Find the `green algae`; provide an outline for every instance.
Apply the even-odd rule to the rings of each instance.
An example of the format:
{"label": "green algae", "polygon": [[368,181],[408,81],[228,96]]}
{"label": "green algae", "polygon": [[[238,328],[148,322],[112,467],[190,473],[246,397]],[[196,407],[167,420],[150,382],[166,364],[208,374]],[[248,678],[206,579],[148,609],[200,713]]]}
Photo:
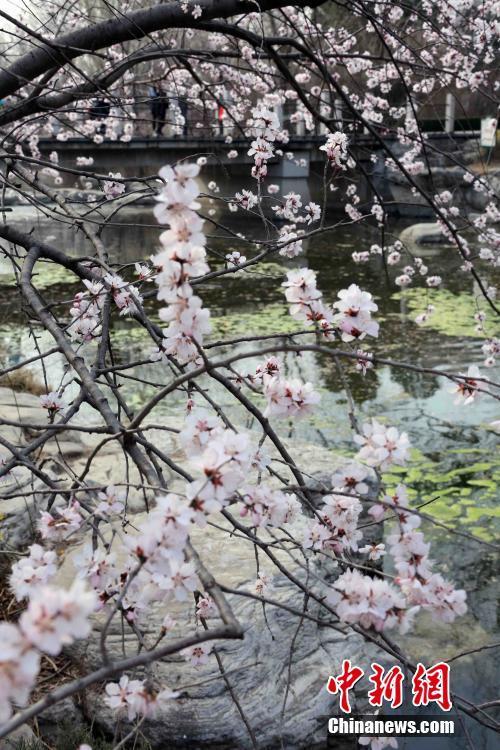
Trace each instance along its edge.
{"label": "green algae", "polygon": [[277,333],[287,334],[300,330],[297,322],[290,317],[286,303],[272,303],[253,311],[244,310],[220,316],[215,315],[211,318],[212,324],[212,337],[246,335],[250,336]]}
{"label": "green algae", "polygon": [[240,277],[244,274],[249,274],[254,277],[262,277],[268,279],[283,280],[286,273],[287,268],[278,263],[269,261],[267,262],[262,261],[252,266],[249,266],[240,273]]}
{"label": "green algae", "polygon": [[[36,264],[33,276],[33,284],[39,290],[45,290],[53,286],[66,285],[73,285],[81,283],[80,279],[72,272],[54,263],[48,262],[40,261]],[[13,273],[2,273],[0,276],[0,288],[5,287],[12,288],[18,284]]]}
{"label": "green algae", "polygon": [[[398,483],[404,483],[408,488],[409,499],[414,507],[424,504],[422,511],[438,521],[444,522],[467,531],[483,541],[492,541],[500,535],[500,507],[498,507],[498,480],[500,476],[500,455],[491,455],[491,450],[478,448],[470,449],[458,449],[442,450],[437,460],[433,460],[418,451],[413,451],[412,458],[407,467],[393,467],[382,477],[390,493]],[[484,460],[477,460],[479,456]]]}
{"label": "green algae", "polygon": [[421,326],[449,336],[478,338],[474,316],[479,310],[486,312],[485,328],[489,336],[500,336],[500,323],[484,309],[484,299],[480,298],[478,300],[471,294],[464,292],[456,294],[446,289],[430,289],[418,287],[420,288],[410,288],[392,295],[392,299],[402,300],[406,303],[409,312],[413,317],[424,312],[430,303],[434,306],[435,310]]}

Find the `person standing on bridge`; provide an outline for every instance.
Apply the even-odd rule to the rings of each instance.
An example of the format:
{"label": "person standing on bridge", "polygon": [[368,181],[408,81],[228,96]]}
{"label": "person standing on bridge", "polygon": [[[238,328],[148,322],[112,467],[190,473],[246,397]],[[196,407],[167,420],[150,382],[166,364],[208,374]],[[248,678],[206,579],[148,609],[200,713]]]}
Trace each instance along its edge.
{"label": "person standing on bridge", "polygon": [[151,86],[148,91],[150,99],[150,105],[152,120],[152,127],[153,133],[156,137],[160,137],[162,134],[162,130],[165,124],[166,114],[168,107],[168,100],[161,86]]}
{"label": "person standing on bridge", "polygon": [[109,117],[110,109],[110,103],[101,96],[93,101],[89,111],[89,115],[90,119],[100,121],[100,126],[95,130],[101,134],[105,134],[106,130],[106,125],[104,121]]}

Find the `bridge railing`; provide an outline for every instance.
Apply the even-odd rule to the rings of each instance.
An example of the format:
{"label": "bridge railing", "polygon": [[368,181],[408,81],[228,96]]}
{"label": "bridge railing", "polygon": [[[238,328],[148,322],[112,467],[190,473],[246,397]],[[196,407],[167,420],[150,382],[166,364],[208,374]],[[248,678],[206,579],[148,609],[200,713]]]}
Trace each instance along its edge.
{"label": "bridge railing", "polygon": [[[227,112],[224,107],[214,107],[195,108],[188,98],[180,98],[166,93],[165,99],[168,104],[164,116],[164,123],[159,129],[162,135],[169,137],[177,137],[181,136],[198,139],[225,136],[237,137],[242,135],[241,129],[230,115],[230,104]],[[121,110],[116,107],[110,108],[110,116],[114,121],[114,128],[120,135],[125,123],[132,115],[134,119],[134,136],[147,137],[155,134],[158,130],[158,122],[154,120],[153,100],[146,95],[136,96],[131,109]],[[312,134],[304,128],[304,121],[294,122],[286,109],[279,113],[281,124],[293,136],[303,136],[308,137]],[[318,122],[312,135],[326,134],[327,128]],[[350,119],[339,116],[338,126],[347,124]],[[104,127],[107,121],[103,118]]]}

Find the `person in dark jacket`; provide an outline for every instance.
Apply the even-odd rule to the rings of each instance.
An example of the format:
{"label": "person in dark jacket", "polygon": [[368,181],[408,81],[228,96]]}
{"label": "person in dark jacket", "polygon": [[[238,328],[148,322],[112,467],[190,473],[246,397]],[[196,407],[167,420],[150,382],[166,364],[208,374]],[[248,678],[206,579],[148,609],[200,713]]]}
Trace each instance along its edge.
{"label": "person in dark jacket", "polygon": [[[106,119],[109,115],[110,111],[110,105],[108,101],[101,97],[93,101],[91,107],[89,111],[89,115],[90,119],[102,121]],[[104,122],[102,123],[97,132],[104,134],[106,129]]]}
{"label": "person in dark jacket", "polygon": [[151,86],[149,92],[153,134],[159,137],[162,135],[162,131],[165,124],[167,110],[169,105],[168,100],[163,89],[159,86]]}

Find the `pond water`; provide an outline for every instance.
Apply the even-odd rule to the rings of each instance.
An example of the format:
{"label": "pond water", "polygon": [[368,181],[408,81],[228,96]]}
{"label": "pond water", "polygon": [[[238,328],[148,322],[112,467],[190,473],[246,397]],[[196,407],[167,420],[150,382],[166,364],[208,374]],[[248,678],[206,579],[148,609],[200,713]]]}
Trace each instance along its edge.
{"label": "pond water", "polygon": [[[499,539],[500,514],[497,485],[500,479],[498,437],[487,425],[500,417],[498,402],[485,396],[469,407],[456,407],[449,380],[380,366],[363,377],[348,365],[346,370],[360,420],[378,416],[408,433],[414,447],[410,464],[386,477],[390,487],[404,480],[416,503],[427,502],[426,512],[449,527],[472,534],[477,541],[449,534],[446,530],[425,522],[425,530],[432,542],[432,556],[440,570],[468,591],[469,613],[452,626],[440,626],[419,616],[416,631],[404,643],[414,658],[430,664],[461,651],[500,641],[497,606],[498,555],[483,543]],[[368,264],[354,265],[350,252],[366,249],[381,239],[374,227],[336,229],[309,241],[302,257],[289,262],[277,257],[250,272],[213,280],[198,292],[214,315],[214,340],[273,332],[288,333],[299,328],[289,316],[280,287],[285,268],[306,265],[318,272],[318,284],[326,301],[334,301],[337,291],[354,281],[373,294],[379,306],[380,338],[375,342],[365,342],[365,348],[384,357],[438,369],[464,372],[470,364],[482,364],[481,340],[474,330],[473,314],[477,309],[487,311],[486,328],[490,335],[500,335],[500,324],[494,321],[470,277],[459,272],[460,262],[453,250],[445,245],[422,248],[416,253],[444,279],[443,290],[428,290],[417,283],[399,293],[392,280],[401,270],[386,275],[380,258],[374,257]],[[322,394],[322,406],[310,420],[289,427],[289,434],[351,455],[356,451],[349,428],[346,396],[331,358],[307,352],[302,357],[284,356],[289,372],[315,383]],[[150,208],[129,209],[117,225],[106,228],[104,236],[112,261],[124,266],[155,253],[158,231]],[[14,363],[35,353],[17,293],[4,260],[0,261],[0,353],[3,363]],[[457,693],[477,703],[497,698],[500,649],[491,649],[460,659],[452,665],[452,687]],[[44,236],[53,235],[55,245],[79,257],[90,252],[82,237],[70,227],[56,227],[24,207],[14,207],[8,221],[25,231],[31,227]],[[146,358],[151,349],[137,325],[118,317],[113,323],[112,338],[117,361],[130,362]],[[144,403],[167,377],[158,363],[150,363],[134,368],[133,374],[149,382],[145,384],[123,379],[123,394],[135,408]],[[425,739],[426,748],[495,748],[499,737],[467,719],[467,733],[452,739]],[[69,274],[56,272],[51,264],[43,264],[37,282],[47,301],[70,300],[79,287]],[[236,248],[250,258],[256,247],[237,239],[225,240],[220,231],[211,239],[211,267],[221,267],[224,254]],[[223,220],[234,232],[244,231],[247,237],[257,236],[258,226],[233,214]],[[64,369],[58,354],[48,360],[49,384],[57,386]],[[437,310],[425,326],[418,327],[413,320],[431,302]],[[161,406],[169,416],[182,410],[186,398]],[[421,739],[400,739],[400,747],[423,750]],[[51,338],[38,330],[40,349],[52,347]],[[231,414],[234,408],[226,392],[216,394]],[[403,225],[393,224],[390,232],[395,240]],[[500,374],[498,366],[486,372],[495,381]],[[155,302],[149,299],[147,308],[155,317]],[[487,283],[500,285],[490,272]],[[257,361],[246,360],[242,371]]]}

